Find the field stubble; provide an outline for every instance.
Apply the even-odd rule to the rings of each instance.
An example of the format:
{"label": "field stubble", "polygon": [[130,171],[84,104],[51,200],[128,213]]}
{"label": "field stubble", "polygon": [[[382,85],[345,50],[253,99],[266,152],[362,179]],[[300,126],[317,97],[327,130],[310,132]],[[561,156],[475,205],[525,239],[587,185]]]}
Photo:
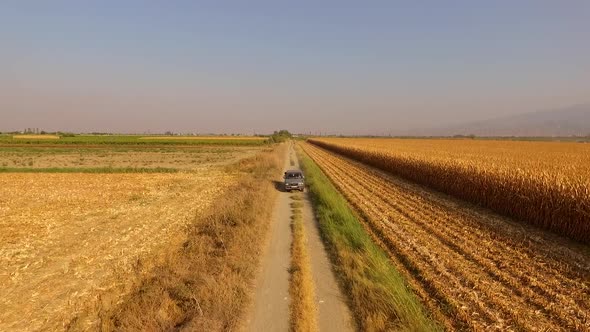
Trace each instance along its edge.
{"label": "field stubble", "polygon": [[235,176],[225,195],[217,198],[215,203],[204,214],[196,215],[178,245],[170,244],[166,249],[162,260],[143,276],[129,294],[118,305],[102,307],[100,311],[100,329],[104,331],[120,330],[129,331],[236,331],[243,322],[244,311],[250,300],[250,292],[264,241],[270,221],[273,205],[277,192],[271,180],[279,176],[284,163],[285,145],[278,145],[227,167],[226,171]]}
{"label": "field stubble", "polygon": [[412,184],[366,166],[332,154],[309,144],[303,144],[304,148],[347,198],[363,218],[366,228],[380,245],[387,251],[399,270],[405,274],[410,285],[434,313],[449,329],[496,330],[590,330],[590,252],[588,247],[497,215],[417,185]]}
{"label": "field stubble", "polygon": [[11,309],[0,311],[0,330],[15,330],[60,329],[84,307],[98,305],[103,295],[114,293],[121,294],[128,285],[129,273],[137,270],[142,258],[164,246],[177,234],[182,233],[185,226],[200,211],[205,210],[222,191],[233,181],[233,177],[220,170],[204,168],[200,172],[161,174],[0,174],[0,289],[0,307]]}
{"label": "field stubble", "polygon": [[5,168],[15,169],[20,168],[31,170],[40,169],[65,168],[97,168],[101,167],[120,168],[164,168],[188,170],[203,165],[224,165],[252,155],[261,149],[257,147],[183,147],[152,148],[114,147],[83,148],[78,147],[72,148],[65,148],[59,147],[0,147],[0,169]]}

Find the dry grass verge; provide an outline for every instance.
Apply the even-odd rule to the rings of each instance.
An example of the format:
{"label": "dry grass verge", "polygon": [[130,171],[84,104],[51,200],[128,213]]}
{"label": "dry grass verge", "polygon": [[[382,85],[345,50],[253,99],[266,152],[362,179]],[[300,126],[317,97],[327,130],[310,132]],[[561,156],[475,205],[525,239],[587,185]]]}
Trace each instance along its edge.
{"label": "dry grass verge", "polygon": [[255,273],[263,238],[266,234],[276,192],[271,180],[280,172],[284,147],[278,147],[272,152],[261,153],[252,158],[240,161],[237,166],[238,182],[228,190],[230,194],[217,201],[206,215],[196,217],[195,221],[188,229],[185,241],[178,247],[170,250],[162,262],[149,272],[126,298],[117,306],[100,308],[100,329],[105,331],[122,330],[132,331],[179,330],[213,331],[232,330],[237,328],[246,303],[250,301],[248,289]]}
{"label": "dry grass verge", "polygon": [[289,292],[291,296],[290,311],[290,325],[291,331],[298,332],[318,331],[317,316],[317,310],[314,299],[315,293],[311,270],[311,265],[307,248],[307,241],[303,223],[301,210],[294,206],[301,202],[296,202],[291,204],[293,208],[292,220],[291,224],[293,239],[291,249],[291,262],[290,273],[291,277],[290,282]]}
{"label": "dry grass verge", "polygon": [[[295,209],[299,209],[303,207],[303,203],[301,202],[293,202],[290,204],[291,208]],[[297,200],[297,198],[294,198],[294,200]]]}

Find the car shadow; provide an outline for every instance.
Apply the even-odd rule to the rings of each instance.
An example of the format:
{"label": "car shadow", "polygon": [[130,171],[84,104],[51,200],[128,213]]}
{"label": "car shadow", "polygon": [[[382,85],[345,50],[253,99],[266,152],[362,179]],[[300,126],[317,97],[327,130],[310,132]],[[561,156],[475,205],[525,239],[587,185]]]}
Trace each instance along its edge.
{"label": "car shadow", "polygon": [[276,190],[280,192],[286,192],[285,190],[283,181],[279,181],[273,180],[273,184]]}

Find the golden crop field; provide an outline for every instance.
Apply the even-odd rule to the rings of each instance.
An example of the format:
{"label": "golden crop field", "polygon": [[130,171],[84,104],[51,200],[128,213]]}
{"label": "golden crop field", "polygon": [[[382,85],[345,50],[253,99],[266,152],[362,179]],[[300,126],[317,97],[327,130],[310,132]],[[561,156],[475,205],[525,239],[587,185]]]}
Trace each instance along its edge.
{"label": "golden crop field", "polygon": [[[302,148],[317,164],[357,212],[374,241],[382,247],[398,270],[403,274],[410,287],[447,330],[504,331],[585,331],[590,330],[590,252],[587,246],[526,224],[521,223],[405,180],[360,162],[351,160],[329,150],[304,142]],[[355,142],[370,143],[372,140],[325,140],[331,143],[354,146]],[[378,151],[380,141],[376,140],[374,149]],[[435,141],[434,145],[451,143]],[[393,142],[385,139],[380,144]],[[421,142],[414,142],[414,149]]]}
{"label": "golden crop field", "polygon": [[36,140],[45,140],[43,139],[49,140],[53,140],[60,139],[60,136],[56,135],[38,135],[28,134],[24,134],[22,135],[13,135],[12,138],[15,139],[22,139],[27,140],[31,139]]}
{"label": "golden crop field", "polygon": [[117,304],[142,276],[150,270],[169,249],[179,247],[188,227],[216,201],[236,179],[237,175],[225,165],[249,158],[264,149],[256,146],[192,146],[138,147],[131,145],[103,145],[96,147],[82,145],[68,146],[0,146],[0,241],[0,308],[11,308],[7,310],[0,309],[0,330],[58,330],[80,317],[90,317],[88,322],[77,321],[76,326],[83,327],[96,321],[96,308],[109,308]]}
{"label": "golden crop field", "polygon": [[157,251],[158,247],[170,244],[196,214],[205,210],[232,181],[232,176],[220,171],[204,169],[198,172],[167,174],[47,174],[43,173],[21,174],[0,174],[0,305],[11,310],[0,310],[0,330],[52,330],[59,328],[79,310],[99,300],[101,294],[117,293],[122,296],[122,290],[126,285],[126,279],[132,276],[138,260]]}
{"label": "golden crop field", "polygon": [[463,140],[373,139],[319,138],[310,142],[397,175],[476,204],[490,208],[502,214],[546,228],[563,235],[586,242],[590,241],[590,145],[582,143]]}

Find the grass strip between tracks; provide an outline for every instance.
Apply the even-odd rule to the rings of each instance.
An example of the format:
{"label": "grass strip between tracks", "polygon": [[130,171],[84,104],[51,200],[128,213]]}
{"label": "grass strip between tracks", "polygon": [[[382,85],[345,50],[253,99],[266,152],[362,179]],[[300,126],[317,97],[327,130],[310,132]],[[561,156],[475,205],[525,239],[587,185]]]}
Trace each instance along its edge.
{"label": "grass strip between tracks", "polygon": [[[291,222],[291,226],[293,239],[291,247],[291,259],[289,292],[291,296],[290,311],[290,329],[294,332],[307,332],[318,331],[317,316],[317,310],[315,302],[315,293],[311,269],[311,264],[307,247],[307,240],[303,223],[301,208],[303,204],[297,201],[291,204],[292,209]],[[297,194],[293,194],[292,199],[297,200]]]}
{"label": "grass strip between tracks", "polygon": [[360,330],[376,331],[393,330],[416,331],[437,331],[442,329],[430,317],[418,298],[409,289],[404,279],[391,263],[386,255],[371,239],[343,197],[313,160],[298,147],[299,160],[306,176],[306,183],[311,194],[315,212],[319,222],[320,231],[336,270],[339,281],[343,287]]}

